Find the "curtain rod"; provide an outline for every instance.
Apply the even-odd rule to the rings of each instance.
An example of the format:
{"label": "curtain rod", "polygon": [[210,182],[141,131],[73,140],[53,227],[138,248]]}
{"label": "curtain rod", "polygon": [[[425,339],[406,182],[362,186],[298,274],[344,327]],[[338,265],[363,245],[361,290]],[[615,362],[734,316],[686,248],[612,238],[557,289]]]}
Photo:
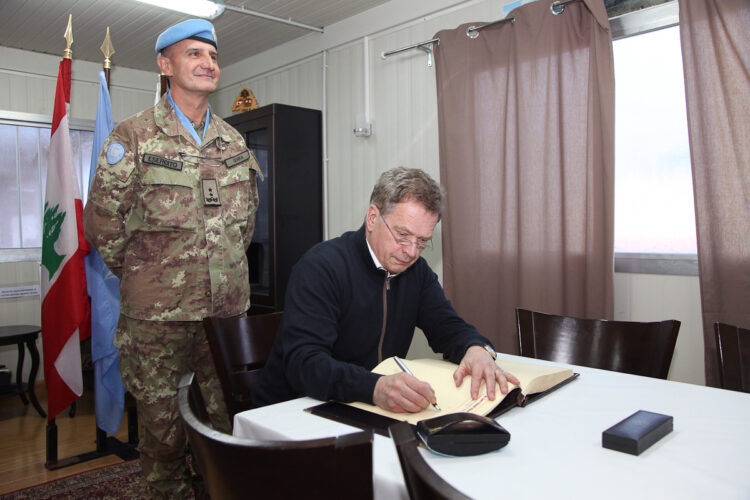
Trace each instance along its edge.
{"label": "curtain rod", "polygon": [[431,45],[433,43],[438,43],[438,46],[440,41],[439,37],[417,43],[404,47],[381,53],[381,57],[385,58],[391,55],[415,48],[419,48],[427,45]]}
{"label": "curtain rod", "polygon": [[[412,49],[418,48],[429,52],[432,48],[426,47],[436,42],[439,46],[440,41],[439,37],[389,51],[381,52],[381,58],[384,59],[391,55]],[[498,24],[506,22],[514,23],[515,19],[514,17],[506,18],[494,21],[478,26],[470,26],[466,31],[467,36],[471,38],[477,38],[479,30]],[[550,9],[553,14],[557,15],[563,12],[566,4],[582,0],[559,0],[551,3]]]}
{"label": "curtain rod", "polygon": [[[386,59],[388,56],[408,50],[416,48],[431,52],[431,48],[429,46],[434,43],[440,44],[440,38],[438,37],[432,39],[420,42],[396,49],[384,52],[381,52],[381,58]],[[468,27],[466,31],[468,37],[475,38],[480,30],[498,24],[507,22],[514,23],[515,18],[508,18],[494,21],[481,25]],[[571,1],[578,1],[576,0],[568,0]]]}
{"label": "curtain rod", "polygon": [[294,21],[291,19],[286,19],[253,10],[247,9],[242,6],[225,5],[225,10],[236,12],[277,22],[288,25],[322,33],[324,33],[324,28],[313,26]]}
{"label": "curtain rod", "polygon": [[477,32],[485,28],[499,24],[507,22],[514,24],[515,20],[515,16],[510,18],[506,18],[486,23],[482,25],[476,26],[471,26],[467,28],[466,32],[467,36],[474,38],[474,37],[479,36]]}
{"label": "curtain rod", "polygon": [[559,0],[554,2],[550,6],[550,10],[554,15],[558,15],[564,11],[564,8],[567,4],[578,1],[583,1],[581,0]]}

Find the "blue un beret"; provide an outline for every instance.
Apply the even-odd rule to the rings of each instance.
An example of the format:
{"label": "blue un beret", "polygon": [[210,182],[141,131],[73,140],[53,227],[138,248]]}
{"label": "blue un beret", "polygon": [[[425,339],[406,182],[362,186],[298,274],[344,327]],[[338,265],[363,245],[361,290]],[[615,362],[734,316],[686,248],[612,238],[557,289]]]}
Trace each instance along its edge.
{"label": "blue un beret", "polygon": [[211,22],[203,19],[191,19],[179,23],[170,27],[165,30],[158,36],[155,47],[156,54],[160,52],[165,48],[184,39],[192,39],[204,42],[212,45],[217,48],[217,39],[214,27]]}

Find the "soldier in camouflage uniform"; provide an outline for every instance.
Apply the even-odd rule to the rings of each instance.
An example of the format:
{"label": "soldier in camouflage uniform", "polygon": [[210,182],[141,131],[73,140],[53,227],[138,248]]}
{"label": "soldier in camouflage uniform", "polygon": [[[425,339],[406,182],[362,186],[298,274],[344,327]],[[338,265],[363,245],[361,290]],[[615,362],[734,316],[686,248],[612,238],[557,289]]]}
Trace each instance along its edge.
{"label": "soldier in camouflage uniform", "polygon": [[208,108],[208,97],[218,83],[219,69],[216,60],[216,39],[212,24],[204,20],[190,20],[171,27],[159,36],[156,47],[160,69],[170,78],[170,90],[158,104],[120,123],[105,142],[84,213],[85,235],[96,248],[111,271],[121,279],[121,314],[115,337],[125,386],[135,398],[143,430],[140,445],[142,468],[155,498],[185,498],[193,486],[186,459],[186,440],[179,416],[177,401],[177,383],[183,373],[195,372],[215,428],[229,431],[229,420],[201,321],[203,317],[243,315],[250,306],[248,267],[245,251],[250,244],[258,202],[256,178],[260,171],[254,156],[248,151],[241,135]]}

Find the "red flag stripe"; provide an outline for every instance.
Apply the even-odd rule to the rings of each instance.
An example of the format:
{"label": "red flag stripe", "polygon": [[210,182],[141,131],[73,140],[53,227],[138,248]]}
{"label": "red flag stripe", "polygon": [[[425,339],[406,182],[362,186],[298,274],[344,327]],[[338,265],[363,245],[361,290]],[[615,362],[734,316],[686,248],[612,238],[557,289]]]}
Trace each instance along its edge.
{"label": "red flag stripe", "polygon": [[[79,328],[80,340],[84,340],[83,334],[85,329],[90,334],[90,321],[80,321],[80,318],[88,319],[89,315],[88,306],[88,298],[85,287],[81,290],[79,285],[81,273],[85,272],[83,264],[83,255],[78,259],[71,259],[63,268],[53,287],[49,290],[42,303],[43,337],[44,375],[48,393],[48,419],[50,420],[73,402],[78,396],[71,391],[67,385],[61,378],[54,364],[71,335]],[[54,328],[47,327],[49,322],[54,322]],[[77,295],[78,299],[74,300]]]}
{"label": "red flag stripe", "polygon": [[[70,103],[71,71],[71,65],[72,61],[69,59],[63,59],[60,63],[56,91],[56,96],[54,104],[52,125],[51,128],[51,137],[56,132],[60,122],[67,113],[66,105]],[[65,99],[59,99],[58,96],[63,96]]]}

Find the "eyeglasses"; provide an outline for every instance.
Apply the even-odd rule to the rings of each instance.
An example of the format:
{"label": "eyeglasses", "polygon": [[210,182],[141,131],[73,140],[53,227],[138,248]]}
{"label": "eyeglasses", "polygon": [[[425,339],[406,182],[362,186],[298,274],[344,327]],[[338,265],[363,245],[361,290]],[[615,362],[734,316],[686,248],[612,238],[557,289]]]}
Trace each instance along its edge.
{"label": "eyeglasses", "polygon": [[428,248],[431,249],[432,247],[432,240],[427,240],[417,239],[414,241],[404,235],[398,236],[393,231],[388,224],[382,215],[380,215],[381,220],[382,220],[394,239],[400,246],[409,247],[413,245],[418,249],[416,250],[422,251]]}

